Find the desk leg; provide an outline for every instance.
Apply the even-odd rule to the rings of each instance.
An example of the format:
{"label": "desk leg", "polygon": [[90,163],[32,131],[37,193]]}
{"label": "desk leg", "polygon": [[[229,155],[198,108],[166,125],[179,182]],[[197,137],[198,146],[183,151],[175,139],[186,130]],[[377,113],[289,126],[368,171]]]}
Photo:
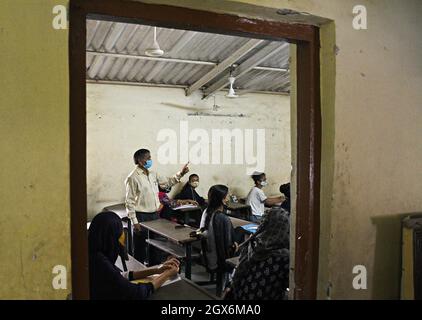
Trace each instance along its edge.
{"label": "desk leg", "polygon": [[191,243],[187,243],[186,246],[186,253],[185,270],[185,277],[190,280],[191,278],[191,265],[192,261],[191,260],[191,256],[192,248]]}
{"label": "desk leg", "polygon": [[130,218],[127,223],[128,225],[128,250],[129,254],[133,256],[133,236],[132,232],[133,232],[132,228],[132,224],[130,220]]}
{"label": "desk leg", "polygon": [[[146,248],[148,267],[150,266],[150,245],[148,242]],[[147,233],[147,238],[149,241],[150,237],[150,231],[148,228]]]}

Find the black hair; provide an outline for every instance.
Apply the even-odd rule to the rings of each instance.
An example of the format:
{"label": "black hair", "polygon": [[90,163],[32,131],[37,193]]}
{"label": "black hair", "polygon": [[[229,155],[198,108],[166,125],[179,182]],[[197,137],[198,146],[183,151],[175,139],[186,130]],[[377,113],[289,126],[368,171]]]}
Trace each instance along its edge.
{"label": "black hair", "polygon": [[208,196],[208,201],[207,214],[205,222],[205,229],[207,230],[209,226],[210,220],[214,212],[223,205],[223,201],[227,195],[229,190],[227,186],[223,185],[214,185],[209,189]]}
{"label": "black hair", "polygon": [[135,165],[136,164],[137,165],[141,159],[142,160],[145,156],[147,154],[151,152],[147,149],[140,149],[135,152],[133,157]]}
{"label": "black hair", "polygon": [[199,180],[199,176],[196,174],[191,174],[189,177],[188,181],[190,181],[192,178],[197,177]]}
{"label": "black hair", "polygon": [[255,184],[262,179],[265,175],[265,173],[256,173],[251,176],[251,177],[255,183]]}
{"label": "black hair", "polygon": [[282,184],[279,189],[280,193],[282,193],[288,198],[290,198],[290,183],[285,183],[287,184]]}

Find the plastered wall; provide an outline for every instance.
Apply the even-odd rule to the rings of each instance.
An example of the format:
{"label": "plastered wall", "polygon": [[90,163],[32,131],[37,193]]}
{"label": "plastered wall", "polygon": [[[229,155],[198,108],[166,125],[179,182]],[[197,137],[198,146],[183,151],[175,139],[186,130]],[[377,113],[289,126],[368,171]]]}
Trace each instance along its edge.
{"label": "plastered wall", "polygon": [[[253,147],[253,155],[264,152],[265,161],[258,161],[263,164],[270,185],[264,189],[267,195],[279,195],[278,187],[290,180],[291,163],[290,140],[290,96],[249,93],[236,99],[227,99],[224,92],[218,93],[214,99],[201,100],[200,92],[186,98],[183,89],[173,88],[158,88],[101,84],[87,84],[88,158],[88,214],[90,218],[107,205],[124,202],[125,191],[124,180],[133,167],[133,154],[137,149],[145,147],[151,150],[154,163],[153,169],[163,175],[171,175],[180,170],[184,163],[181,159],[184,141],[183,134],[185,124],[188,134],[193,135],[198,129],[203,130],[205,137],[188,141],[189,147],[188,151],[191,155],[199,141],[203,141],[210,155],[201,161],[190,158],[190,173],[197,173],[200,177],[199,193],[206,197],[209,187],[220,183],[228,185],[231,193],[244,198],[254,183],[247,173],[247,168],[255,168],[256,161],[249,161],[245,155],[247,145]],[[230,139],[232,154],[230,163],[224,163],[224,143],[221,139],[219,151],[220,155],[218,163],[213,163],[214,150],[212,138],[216,129],[228,129],[233,132],[238,131],[243,138],[243,142],[234,137]],[[174,142],[176,157],[175,162],[167,163],[157,152],[170,140],[159,137],[169,130],[173,131],[177,138]],[[243,153],[242,163],[236,163],[236,154]],[[265,131],[265,139],[260,140],[258,130]],[[171,191],[173,196],[184,184],[180,184]],[[248,135],[248,131],[252,133],[252,141]]]}
{"label": "plastered wall", "polygon": [[[331,162],[324,169],[321,199],[324,231],[321,235],[319,290],[319,298],[325,298],[327,284],[332,283],[331,299],[398,298],[400,273],[400,233],[399,220],[402,214],[422,211],[422,145],[419,141],[422,134],[422,111],[420,104],[422,97],[422,41],[420,37],[422,2],[418,0],[355,1],[351,0],[298,0],[190,1],[162,1],[163,2],[228,12],[248,11],[250,15],[265,18],[263,13],[278,8],[287,8],[310,13],[333,20],[335,24],[324,26],[322,49],[328,65],[322,72],[323,110],[328,108],[329,116],[323,111],[324,141],[328,150],[322,157]],[[69,195],[68,76],[68,31],[51,29],[52,5],[67,4],[67,1],[29,0],[2,0],[0,4],[0,40],[6,44],[0,52],[0,81],[2,92],[0,96],[1,140],[0,202],[3,208],[0,218],[2,229],[0,240],[7,245],[0,252],[0,298],[64,298],[69,290],[57,291],[51,287],[51,267],[56,264],[70,265]],[[368,290],[354,290],[352,286],[352,267],[357,264],[366,265],[368,272]],[[368,30],[357,31],[352,28],[353,8],[357,4],[366,5],[368,12]],[[245,9],[244,4],[266,6],[267,10],[249,6]],[[337,50],[331,45],[334,35]],[[335,56],[335,69],[332,64]]]}
{"label": "plastered wall", "polygon": [[[0,251],[0,299],[64,299],[70,291],[70,217],[69,194],[69,111],[67,30],[54,30],[51,25],[53,5],[66,3],[63,1],[25,1],[5,0],[0,2],[0,76],[0,155],[0,202],[1,206],[0,219],[0,241],[2,245]],[[67,268],[67,289],[55,290],[52,285],[54,274],[52,273],[54,265],[61,265]]]}
{"label": "plastered wall", "polygon": [[[239,1],[276,8],[289,8],[334,20],[322,27],[321,72],[323,131],[321,218],[322,217],[318,298],[325,299],[328,286],[331,299],[397,299],[400,293],[400,231],[400,219],[409,213],[422,211],[422,164],[420,160],[422,156],[422,110],[420,106],[422,99],[420,88],[422,84],[422,39],[419,34],[422,27],[419,17],[422,7],[421,1],[339,1],[329,0],[265,1]],[[353,8],[357,4],[366,6],[368,14],[368,29],[359,31],[352,28]],[[368,273],[367,290],[355,290],[352,285],[354,275],[352,271],[355,265],[364,265]]]}

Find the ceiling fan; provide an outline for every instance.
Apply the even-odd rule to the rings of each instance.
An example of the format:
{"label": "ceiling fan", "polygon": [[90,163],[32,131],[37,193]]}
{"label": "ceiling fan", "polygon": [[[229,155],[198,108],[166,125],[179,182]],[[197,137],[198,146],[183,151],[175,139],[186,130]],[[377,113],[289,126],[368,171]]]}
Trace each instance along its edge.
{"label": "ceiling fan", "polygon": [[225,96],[228,98],[237,98],[238,96],[238,94],[237,96],[233,87],[234,83],[236,79],[232,74],[234,68],[232,65],[230,68],[230,73],[228,78],[229,84],[229,91],[227,95]]}
{"label": "ceiling fan", "polygon": [[160,49],[159,45],[156,38],[157,28],[155,27],[153,27],[153,45],[145,50],[145,54],[148,56],[155,57],[159,57],[163,55],[164,53],[164,51]]}

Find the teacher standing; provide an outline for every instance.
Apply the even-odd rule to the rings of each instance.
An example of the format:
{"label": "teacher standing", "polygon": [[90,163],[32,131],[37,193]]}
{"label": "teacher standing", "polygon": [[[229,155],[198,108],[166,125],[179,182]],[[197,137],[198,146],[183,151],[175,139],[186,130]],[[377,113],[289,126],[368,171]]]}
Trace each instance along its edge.
{"label": "teacher standing", "polygon": [[[126,192],[125,204],[128,216],[134,227],[134,255],[137,260],[144,263],[146,259],[146,246],[147,230],[142,229],[139,223],[158,219],[159,217],[157,212],[160,207],[160,203],[158,195],[160,185],[164,189],[179,183],[181,178],[190,170],[187,163],[178,173],[171,177],[163,177],[151,170],[152,164],[151,154],[149,150],[145,149],[139,149],[133,156],[136,167],[125,180]],[[156,250],[151,247],[150,258],[150,265],[160,263]]]}

